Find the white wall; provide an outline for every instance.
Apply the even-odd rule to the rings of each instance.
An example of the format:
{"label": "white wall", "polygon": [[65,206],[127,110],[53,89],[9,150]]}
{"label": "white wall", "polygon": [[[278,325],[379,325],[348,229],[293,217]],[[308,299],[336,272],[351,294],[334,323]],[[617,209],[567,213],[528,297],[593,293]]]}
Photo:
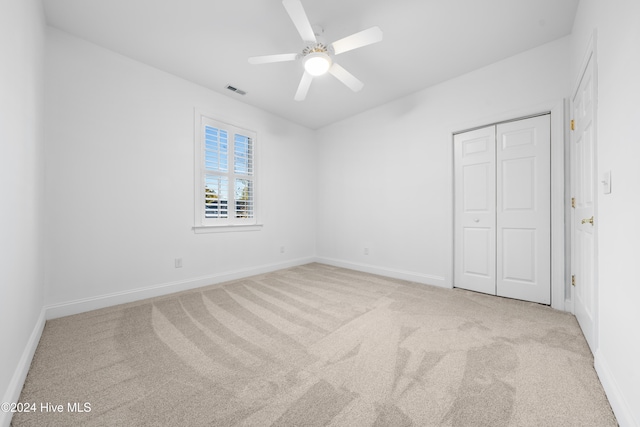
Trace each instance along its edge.
{"label": "white wall", "polygon": [[[314,132],[232,99],[53,29],[47,30],[46,80],[47,183],[46,194],[48,238],[46,263],[47,273],[47,300],[50,315],[56,316],[186,288],[205,285],[234,277],[306,262],[315,255],[316,184],[315,139]],[[194,219],[194,106],[212,113],[216,118],[257,131],[263,228],[259,231],[195,234],[192,229]],[[174,269],[174,258],[183,258],[183,268]]]}
{"label": "white wall", "polygon": [[[2,402],[16,401],[31,359],[31,350],[35,348],[36,339],[43,325],[42,311],[43,299],[43,218],[47,210],[44,204],[43,119],[43,104],[42,99],[43,83],[44,17],[39,0],[8,0],[0,2],[0,338],[0,394]],[[0,411],[0,425],[7,423],[10,415]]]}
{"label": "white wall", "polygon": [[640,181],[640,133],[637,126],[640,121],[640,105],[636,102],[640,89],[640,3],[636,0],[581,0],[575,22],[571,41],[572,51],[572,83],[577,82],[578,74],[591,34],[597,29],[596,43],[598,84],[597,136],[597,158],[599,173],[610,170],[612,174],[612,194],[605,195],[599,190],[597,214],[599,241],[599,322],[598,349],[596,353],[596,368],[621,426],[640,426],[640,308],[640,290],[638,272],[640,229],[636,224],[640,205],[639,191]]}
{"label": "white wall", "polygon": [[[569,78],[569,37],[545,45],[366,112],[355,117],[319,130],[319,179],[317,254],[320,258],[332,263],[442,286],[452,286],[452,132],[545,110],[540,105],[557,102],[568,96]],[[369,255],[364,255],[364,247],[369,247]]]}

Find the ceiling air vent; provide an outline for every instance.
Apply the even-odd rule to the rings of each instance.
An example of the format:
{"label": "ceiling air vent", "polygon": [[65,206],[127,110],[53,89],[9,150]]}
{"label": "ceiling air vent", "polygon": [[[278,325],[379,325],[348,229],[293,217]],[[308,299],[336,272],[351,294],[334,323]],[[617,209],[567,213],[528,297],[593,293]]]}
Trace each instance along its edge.
{"label": "ceiling air vent", "polygon": [[240,95],[246,95],[246,92],[233,86],[229,85],[225,88],[236,93]]}

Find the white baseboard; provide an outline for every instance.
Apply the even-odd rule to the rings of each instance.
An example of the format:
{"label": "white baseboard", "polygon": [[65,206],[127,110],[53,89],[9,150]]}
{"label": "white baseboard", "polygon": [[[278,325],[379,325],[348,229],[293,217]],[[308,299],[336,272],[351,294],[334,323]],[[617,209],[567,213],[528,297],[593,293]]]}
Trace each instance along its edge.
{"label": "white baseboard", "polygon": [[619,426],[624,427],[640,427],[639,421],[635,419],[630,408],[630,403],[624,397],[624,395],[619,388],[615,379],[612,374],[608,363],[602,354],[600,350],[597,350],[594,359],[594,365],[597,373],[602,384],[610,404],[617,419]]}
{"label": "white baseboard", "polygon": [[[46,312],[43,307],[31,333],[17,366],[15,367],[14,374],[4,395],[2,402],[19,402],[19,398],[34,355],[41,337],[46,321]],[[9,427],[13,414],[9,412],[0,411],[0,426]]]}
{"label": "white baseboard", "polygon": [[54,304],[45,305],[46,319],[52,319],[81,313],[93,310],[155,297],[234,280],[309,263],[317,261],[314,257],[307,257],[274,264],[265,265],[211,275],[155,285],[136,289]]}
{"label": "white baseboard", "polygon": [[322,257],[316,257],[317,262],[335,266],[373,274],[399,279],[446,288],[451,288],[451,286],[447,285],[444,277],[419,273],[388,268],[366,264],[357,263]]}

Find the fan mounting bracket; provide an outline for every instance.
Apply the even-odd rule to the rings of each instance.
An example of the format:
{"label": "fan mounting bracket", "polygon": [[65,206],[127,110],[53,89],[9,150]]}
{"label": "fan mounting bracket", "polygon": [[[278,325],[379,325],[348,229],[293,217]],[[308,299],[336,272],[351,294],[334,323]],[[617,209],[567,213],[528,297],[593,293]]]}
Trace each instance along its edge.
{"label": "fan mounting bracket", "polygon": [[302,57],[306,57],[308,55],[312,53],[324,53],[329,55],[333,55],[333,51],[332,47],[320,42],[316,42],[308,45],[303,49],[302,53]]}

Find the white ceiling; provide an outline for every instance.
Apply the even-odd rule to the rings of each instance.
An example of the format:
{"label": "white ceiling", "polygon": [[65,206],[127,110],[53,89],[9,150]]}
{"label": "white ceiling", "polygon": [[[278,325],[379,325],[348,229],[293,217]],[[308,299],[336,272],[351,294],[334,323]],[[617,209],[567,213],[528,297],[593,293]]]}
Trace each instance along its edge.
{"label": "white ceiling", "polygon": [[[301,61],[258,65],[248,65],[247,57],[300,51],[305,46],[279,0],[43,0],[48,24],[109,49],[311,128],[315,129],[562,37],[570,33],[579,0],[301,0],[310,22],[323,28],[325,41],[330,42],[375,25],[380,27],[385,34],[382,42],[342,54],[335,60],[364,83],[363,91],[353,93],[330,74],[314,79],[306,100],[298,103],[293,98],[302,74]],[[228,84],[248,92],[244,97],[225,89]]]}

